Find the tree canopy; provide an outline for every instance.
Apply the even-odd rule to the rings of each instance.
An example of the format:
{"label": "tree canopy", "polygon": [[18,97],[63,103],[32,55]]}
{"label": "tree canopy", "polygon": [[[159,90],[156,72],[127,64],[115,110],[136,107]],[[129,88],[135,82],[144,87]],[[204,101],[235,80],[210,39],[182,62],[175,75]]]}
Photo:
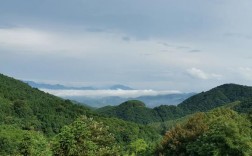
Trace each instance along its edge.
{"label": "tree canopy", "polygon": [[163,139],[162,145],[159,151],[163,155],[221,155],[252,155],[252,137],[251,122],[249,121],[247,116],[240,115],[236,112],[230,109],[219,108],[214,110],[207,113],[200,113],[196,114],[188,120],[188,122],[183,125],[178,125],[166,133]]}

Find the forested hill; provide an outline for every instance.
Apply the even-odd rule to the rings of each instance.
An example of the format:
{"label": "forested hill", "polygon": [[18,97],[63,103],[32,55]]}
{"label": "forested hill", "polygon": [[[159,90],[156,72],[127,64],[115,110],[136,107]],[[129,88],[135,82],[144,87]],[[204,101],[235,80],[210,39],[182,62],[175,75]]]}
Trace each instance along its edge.
{"label": "forested hill", "polygon": [[[0,155],[52,155],[57,156],[74,155],[78,156],[101,155],[141,155],[152,156],[156,154],[163,155],[234,155],[252,155],[251,119],[252,101],[251,87],[229,84],[220,86],[208,91],[194,96],[185,101],[178,106],[160,106],[153,109],[147,108],[143,102],[135,100],[128,101],[116,107],[109,106],[99,109],[95,112],[84,106],[72,103],[71,101],[62,99],[31,87],[22,82],[0,74]],[[150,126],[142,125],[154,122],[167,121],[173,119],[177,119],[188,114],[200,111],[206,111],[224,105],[225,106],[206,113],[198,113],[182,118],[183,122],[179,125],[171,128],[164,122],[160,123],[162,132],[168,131],[164,137],[162,143],[158,130]],[[238,112],[249,113],[241,115],[228,108],[232,108]],[[233,101],[237,101],[232,104],[226,104]],[[173,120],[177,123],[178,120]],[[106,117],[102,115],[111,116]],[[135,123],[127,121],[134,121]]]}
{"label": "forested hill", "polygon": [[226,84],[219,86],[210,90],[209,91],[200,93],[189,98],[177,106],[180,108],[186,113],[192,113],[198,111],[207,111],[214,108],[224,105],[224,104],[236,101],[241,101],[248,98],[252,97],[252,87],[234,84]]}
{"label": "forested hill", "polygon": [[143,102],[136,100],[129,100],[131,101],[127,101],[117,106],[107,106],[96,110],[97,113],[114,117],[120,118],[124,120],[131,121],[138,123],[145,124],[152,122],[158,122],[160,121],[160,117],[157,113],[157,112],[150,108],[147,108]]}
{"label": "forested hill", "polygon": [[[92,152],[88,155],[120,155],[118,154],[113,154],[115,151],[120,153],[135,152],[130,150],[132,144],[136,141],[144,142],[146,145],[145,150],[147,153],[154,150],[153,148],[155,143],[159,142],[161,136],[151,127],[129,122],[115,118],[106,118],[96,113],[84,106],[72,103],[70,100],[64,100],[58,97],[49,94],[32,87],[20,81],[4,75],[0,74],[0,155],[63,155],[87,155],[88,152]],[[84,142],[80,143],[79,137],[83,137]],[[84,153],[80,154],[78,149],[82,148]],[[64,147],[66,146],[72,149],[70,151]],[[65,150],[63,154],[61,150]],[[67,143],[73,143],[71,145]]]}
{"label": "forested hill", "polygon": [[80,105],[74,104],[68,100],[64,100],[55,96],[45,93],[37,89],[32,88],[28,85],[18,80],[0,74],[0,124],[13,124],[17,125],[23,129],[33,129],[41,131],[48,135],[52,135],[59,132],[62,127],[73,122],[75,118],[81,115],[87,115],[91,114],[89,108]]}
{"label": "forested hill", "polygon": [[132,127],[138,127],[140,126],[132,123],[128,123],[122,120],[106,119],[97,113],[92,111],[89,107],[79,104],[75,104],[68,100],[64,100],[60,98],[31,87],[27,84],[13,78],[0,74],[0,124],[15,125],[23,129],[40,131],[49,136],[57,134],[63,126],[67,125],[71,123],[78,117],[82,115],[89,117],[95,118],[100,121],[107,122],[111,125],[114,125],[108,121],[114,121],[114,123],[132,125]]}
{"label": "forested hill", "polygon": [[[245,86],[234,84],[226,84],[219,86],[208,91],[197,94],[189,98],[177,106],[172,106],[162,105],[158,107],[151,109],[146,107],[139,101],[132,100],[124,103],[118,106],[109,106],[101,108],[96,111],[101,114],[116,117],[126,120],[135,122],[145,124],[153,122],[160,122],[179,118],[193,113],[202,111],[203,112],[219,107],[231,102],[238,101],[242,101],[248,98],[252,97],[252,87]],[[132,107],[132,103],[139,103],[140,107]]]}

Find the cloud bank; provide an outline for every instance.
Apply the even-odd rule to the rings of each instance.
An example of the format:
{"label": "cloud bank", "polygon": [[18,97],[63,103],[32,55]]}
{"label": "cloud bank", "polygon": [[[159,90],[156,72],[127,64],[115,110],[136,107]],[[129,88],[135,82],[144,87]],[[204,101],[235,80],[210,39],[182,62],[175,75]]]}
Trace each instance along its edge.
{"label": "cloud bank", "polygon": [[180,91],[172,90],[168,91],[164,91],[146,90],[58,90],[44,89],[40,89],[43,91],[52,94],[56,96],[63,97],[81,96],[90,97],[104,97],[115,96],[127,98],[133,98],[141,96],[150,96],[161,95],[177,93],[181,93]]}

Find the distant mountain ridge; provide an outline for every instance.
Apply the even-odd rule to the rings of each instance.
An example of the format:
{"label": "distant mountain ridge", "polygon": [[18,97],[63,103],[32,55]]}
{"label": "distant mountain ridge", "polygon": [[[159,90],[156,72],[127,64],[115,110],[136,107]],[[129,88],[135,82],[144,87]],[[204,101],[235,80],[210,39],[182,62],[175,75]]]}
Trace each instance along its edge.
{"label": "distant mountain ridge", "polygon": [[[118,105],[126,101],[131,100],[138,100],[142,101],[147,105],[145,106],[150,107],[152,108],[161,105],[176,105],[195,94],[196,93],[171,93],[167,94],[150,95],[140,96],[142,95],[132,98],[134,97],[109,96],[99,96],[95,97],[85,96],[60,96],[63,98],[69,99],[83,103],[88,105],[92,107],[97,107],[99,108],[108,105]],[[31,86],[35,88],[43,89],[60,90],[90,90],[94,91],[99,90],[119,90],[128,91],[132,91],[136,90],[132,88],[124,85],[118,84],[106,87],[101,87],[99,88],[90,86],[88,87],[71,87],[58,84],[53,85],[49,84],[39,83],[31,81],[23,81],[25,82]]]}
{"label": "distant mountain ridge", "polygon": [[103,87],[92,87],[94,86],[79,87],[67,86],[59,84],[51,84],[43,83],[39,83],[32,81],[22,81],[24,82],[31,86],[31,87],[36,88],[50,89],[55,90],[99,90],[103,89],[114,90],[133,90],[133,88],[123,85],[119,84],[111,85],[113,86]]}
{"label": "distant mountain ridge", "polygon": [[53,84],[39,83],[32,81],[22,81],[24,82],[31,86],[31,87],[36,88],[50,89],[55,90],[62,90],[66,89],[81,90],[95,90],[96,88],[90,86],[86,87],[72,87],[66,86],[59,84]]}
{"label": "distant mountain ridge", "polygon": [[157,95],[149,96],[141,96],[134,98],[127,98],[116,96],[100,97],[99,99],[98,97],[94,98],[83,96],[72,96],[65,97],[69,99],[78,101],[82,103],[85,103],[93,107],[102,107],[108,105],[109,105],[113,106],[118,105],[129,100],[139,100],[145,103],[147,107],[153,108],[158,106],[161,105],[176,105],[182,102],[188,98],[196,94],[197,93],[178,93],[174,94]]}

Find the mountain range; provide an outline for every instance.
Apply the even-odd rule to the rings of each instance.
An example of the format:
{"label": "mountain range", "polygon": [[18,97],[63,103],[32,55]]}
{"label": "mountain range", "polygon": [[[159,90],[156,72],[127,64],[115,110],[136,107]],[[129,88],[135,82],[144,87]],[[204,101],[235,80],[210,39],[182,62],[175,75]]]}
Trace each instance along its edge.
{"label": "mountain range", "polygon": [[[98,96],[100,95],[94,96],[83,95],[73,96],[69,95],[65,96],[60,96],[63,98],[72,100],[88,105],[92,107],[98,108],[109,105],[118,105],[129,100],[138,100],[143,101],[146,105],[148,107],[152,108],[161,105],[176,105],[180,103],[191,96],[197,94],[195,93],[171,93],[167,94],[164,94],[140,96],[133,97],[113,96]],[[98,88],[89,86],[90,87],[71,87],[58,84],[54,85],[42,83],[38,83],[31,81],[25,81],[25,83],[27,83],[34,88],[56,90],[56,91],[65,90],[79,90],[77,91],[84,90],[92,90],[93,92],[101,90],[112,90],[119,91],[117,90],[128,91],[133,91],[136,90],[132,88],[127,86],[118,84],[119,85],[114,85],[107,87],[102,87]]]}
{"label": "mountain range", "polygon": [[77,96],[72,96],[62,97],[65,98],[77,101],[81,103],[87,104],[90,106],[98,108],[109,105],[113,106],[118,105],[129,100],[139,100],[145,103],[147,107],[153,108],[154,107],[161,105],[176,105],[195,94],[196,93],[181,93],[177,94],[171,94],[161,95],[145,96],[141,96],[133,98],[129,98],[116,96],[98,97]]}
{"label": "mountain range", "polygon": [[[252,132],[251,128],[252,122],[252,87],[235,84],[223,84],[208,91],[193,95],[176,106],[163,105],[152,108],[148,108],[144,102],[137,100],[129,100],[117,106],[108,106],[93,110],[83,105],[61,98],[31,87],[25,83],[10,77],[0,74],[0,155],[84,155],[88,152],[93,152],[92,155],[144,155],[148,156],[159,155],[252,155]],[[82,150],[84,154],[80,154],[78,150]]]}
{"label": "mountain range", "polygon": [[30,85],[31,87],[36,88],[46,89],[57,90],[99,90],[103,89],[110,90],[119,90],[117,89],[126,90],[133,90],[133,88],[123,85],[119,84],[116,84],[111,86],[101,87],[97,87],[89,86],[79,87],[67,86],[59,84],[51,84],[43,83],[39,83],[32,81],[22,81]]}
{"label": "mountain range", "polygon": [[[182,102],[176,106],[161,105],[153,108],[147,108],[143,102],[136,100],[128,101],[121,104],[117,106],[107,106],[100,108],[96,110],[98,113],[112,117],[116,117],[122,119],[139,123],[144,124],[155,122],[161,122],[175,119],[191,114],[198,112],[205,112],[215,108],[223,106],[229,103],[243,101],[250,98],[252,97],[252,87],[239,85],[235,84],[226,84],[219,86],[208,91],[204,92],[194,95],[187,99]],[[243,106],[250,109],[252,106],[247,102],[246,107],[244,101],[239,107]]]}

